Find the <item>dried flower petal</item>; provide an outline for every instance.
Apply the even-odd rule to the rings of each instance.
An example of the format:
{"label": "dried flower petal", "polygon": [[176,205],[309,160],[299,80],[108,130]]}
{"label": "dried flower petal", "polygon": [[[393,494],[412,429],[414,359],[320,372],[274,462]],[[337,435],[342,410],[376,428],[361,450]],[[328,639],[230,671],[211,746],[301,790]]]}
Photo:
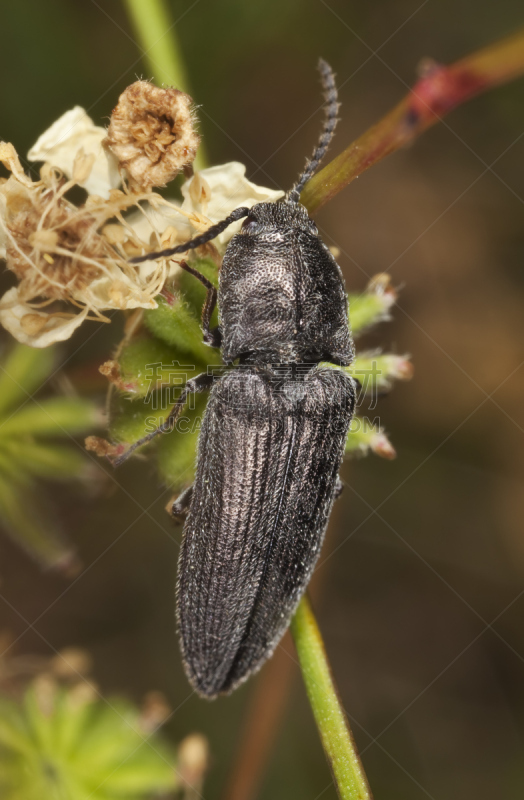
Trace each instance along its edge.
{"label": "dried flower petal", "polygon": [[18,287],[13,287],[5,293],[0,304],[0,324],[18,341],[33,347],[42,348],[59,341],[67,340],[86,318],[89,310],[85,307],[80,313],[71,315],[52,314],[35,310],[32,306],[19,300]]}
{"label": "dried flower petal", "polygon": [[[245,166],[238,162],[229,162],[195,173],[193,178],[185,182],[181,189],[184,199],[182,206],[162,199],[157,194],[149,194],[148,202],[141,204],[140,209],[128,215],[126,222],[141,241],[148,241],[153,249],[167,248],[189,240],[226,216],[240,206],[250,207],[259,202],[273,202],[284,196],[284,191],[272,190],[252,183],[245,178]],[[213,241],[223,253],[232,236],[240,229],[241,221],[233,224]],[[153,262],[147,262],[141,267],[150,270]],[[173,262],[170,262],[170,274],[172,274]]]}
{"label": "dried flower petal", "polygon": [[[236,161],[197,173],[183,188],[184,200],[181,206],[150,190],[129,192],[116,189],[117,180],[111,178],[111,162],[100,148],[102,129],[96,127],[79,107],[64,115],[41,137],[30,153],[31,158],[50,158],[41,168],[41,180],[34,181],[24,173],[15,149],[11,144],[0,142],[0,161],[11,171],[11,177],[0,181],[0,254],[20,283],[0,300],[0,323],[20,341],[35,347],[43,347],[68,338],[84,319],[110,320],[100,312],[111,309],[157,308],[155,297],[162,292],[165,282],[177,269],[176,259],[161,259],[136,266],[129,264],[129,258],[152,249],[169,248],[203,231],[241,205],[250,206],[263,201],[273,201],[283,196],[283,192],[260,187],[245,179],[245,167]],[[143,104],[150,95],[179,106],[175,127],[190,113],[190,99],[175,90],[161,90],[141,81]],[[171,130],[171,145],[160,135],[157,167],[174,169],[176,147],[184,149],[184,136],[190,136],[188,128],[175,143]],[[163,120],[151,117],[149,106],[143,105],[145,117],[135,120],[136,139],[145,147],[144,130],[152,135]],[[92,191],[96,174],[98,195],[90,194],[84,205],[75,206],[66,197],[68,190],[78,183]],[[239,223],[221,234],[210,247],[218,246],[223,250],[238,228]],[[141,155],[132,160],[137,167],[148,148],[143,147]],[[126,102],[134,110],[141,109],[127,97]],[[195,150],[198,137],[191,133]],[[134,205],[135,213],[127,213]]]}
{"label": "dried flower petal", "polygon": [[102,146],[106,133],[105,129],[95,125],[82,107],[76,106],[56,120],[39,138],[28,154],[28,159],[32,161],[42,161],[60,169],[69,178],[74,178],[75,182],[83,187],[91,194],[107,198],[111,189],[118,187],[121,181],[117,159]]}
{"label": "dried flower petal", "polygon": [[[181,189],[184,200],[181,207],[183,211],[200,213],[213,223],[222,220],[238,207],[244,206],[249,208],[259,202],[274,202],[284,196],[284,192],[280,190],[272,190],[252,183],[245,177],[246,167],[239,162],[230,162],[209,168],[197,173],[183,185]],[[237,221],[217,237],[215,243],[225,247],[234,234],[240,229],[242,221]]]}
{"label": "dried flower petal", "polygon": [[[155,296],[162,290],[167,272],[165,263],[156,263],[146,272],[128,264],[128,249],[135,253],[142,251],[145,245],[125,222],[121,212],[136,204],[139,198],[114,189],[110,190],[108,200],[91,196],[84,206],[76,207],[65,198],[68,189],[85,178],[93,163],[93,158],[79,149],[72,166],[73,179],[67,182],[58,171],[44,164],[41,181],[32,181],[23,171],[14,147],[6,143],[0,143],[0,159],[12,172],[11,177],[0,183],[0,229],[7,267],[17,276],[20,285],[7,293],[0,302],[0,321],[19,341],[37,347],[44,347],[67,338],[92,311],[89,318],[109,321],[100,311],[113,309],[156,308]],[[54,301],[66,301],[69,305],[65,309],[50,304]],[[114,217],[120,218],[121,222],[107,226],[105,222]]]}
{"label": "dried flower petal", "polygon": [[155,186],[164,186],[176,176],[181,168],[194,160],[200,139],[193,127],[192,99],[186,94],[174,88],[159,88],[146,81],[136,81],[121,94],[117,105],[113,111],[107,134],[106,145],[116,157],[121,167],[127,171],[131,188],[146,189]]}

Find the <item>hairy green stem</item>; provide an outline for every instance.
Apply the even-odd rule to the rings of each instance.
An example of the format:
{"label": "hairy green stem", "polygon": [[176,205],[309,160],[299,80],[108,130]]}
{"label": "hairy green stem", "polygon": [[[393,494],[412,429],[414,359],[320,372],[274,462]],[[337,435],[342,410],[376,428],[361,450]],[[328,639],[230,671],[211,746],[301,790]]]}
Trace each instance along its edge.
{"label": "hairy green stem", "polygon": [[346,714],[341,706],[326,655],[321,635],[308,599],[304,597],[300,603],[291,624],[291,631],[294,639],[307,692],[325,752],[332,770],[337,790],[341,800],[371,800],[372,796],[347,720]]}
{"label": "hairy green stem", "polygon": [[[142,50],[142,57],[153,79],[160,85],[164,84],[175,87],[183,91],[190,93],[187,75],[181,54],[176,29],[176,23],[170,17],[165,0],[123,0],[139,44]],[[201,143],[194,164],[197,169],[204,167],[205,159],[203,148]]]}

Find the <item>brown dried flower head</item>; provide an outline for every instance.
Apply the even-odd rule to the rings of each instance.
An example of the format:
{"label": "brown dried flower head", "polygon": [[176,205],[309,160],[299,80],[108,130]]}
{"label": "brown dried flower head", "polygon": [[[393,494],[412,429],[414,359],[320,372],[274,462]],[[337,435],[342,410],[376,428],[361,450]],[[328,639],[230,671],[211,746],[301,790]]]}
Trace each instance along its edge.
{"label": "brown dried flower head", "polygon": [[[0,302],[0,323],[22,342],[40,348],[69,337],[85,318],[109,321],[100,311],[107,309],[156,308],[155,297],[162,288],[166,277],[166,264],[147,273],[127,263],[129,255],[141,252],[144,245],[122,217],[122,210],[136,205],[139,195],[129,196],[118,190],[110,190],[108,200],[91,195],[83,206],[74,206],[66,197],[68,190],[85,179],[93,165],[94,157],[79,150],[73,163],[71,180],[66,180],[60,171],[46,163],[42,168],[40,181],[34,181],[24,173],[15,149],[10,143],[0,142],[0,160],[11,173],[10,177],[0,181],[0,257],[5,258],[7,267],[17,276],[19,283],[5,293]],[[104,226],[108,219],[115,217],[120,221],[120,240],[115,242],[115,235],[106,235]]]}
{"label": "brown dried flower head", "polygon": [[194,118],[190,96],[174,88],[159,88],[146,81],[137,81],[125,89],[112,113],[105,144],[117,158],[121,167],[127,171],[131,188],[142,190],[165,185],[173,179],[182,168],[194,160],[200,139],[193,126]]}
{"label": "brown dried flower head", "polygon": [[38,296],[50,299],[66,299],[85,288],[101,275],[99,260],[108,254],[109,246],[97,233],[98,221],[88,213],[80,214],[63,198],[61,189],[65,182],[57,172],[43,170],[44,180],[36,184],[25,184],[12,177],[4,184],[5,212],[6,223],[10,234],[7,240],[6,251],[7,266],[19,279],[19,295],[22,300],[31,300]]}

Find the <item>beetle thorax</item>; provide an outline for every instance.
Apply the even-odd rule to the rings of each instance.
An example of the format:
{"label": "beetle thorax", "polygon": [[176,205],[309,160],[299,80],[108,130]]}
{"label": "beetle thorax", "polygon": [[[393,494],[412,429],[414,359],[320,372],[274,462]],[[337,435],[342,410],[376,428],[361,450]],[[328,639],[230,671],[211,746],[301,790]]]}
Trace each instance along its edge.
{"label": "beetle thorax", "polygon": [[353,353],[348,324],[346,295],[340,270],[334,258],[319,236],[305,209],[298,204],[284,201],[276,204],[265,203],[254,206],[244,223],[242,231],[231,240],[225,255],[220,276],[219,301],[220,321],[223,340],[222,353],[226,363],[241,358],[245,360],[283,363],[326,360],[341,364],[349,364]]}

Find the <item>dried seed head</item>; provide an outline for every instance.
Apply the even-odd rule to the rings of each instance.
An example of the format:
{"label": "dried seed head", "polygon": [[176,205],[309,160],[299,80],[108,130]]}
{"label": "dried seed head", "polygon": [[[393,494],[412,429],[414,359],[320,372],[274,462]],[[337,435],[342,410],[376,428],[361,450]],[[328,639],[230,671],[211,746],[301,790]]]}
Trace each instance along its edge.
{"label": "dried seed head", "polygon": [[146,694],[142,707],[141,714],[138,722],[141,731],[148,734],[152,733],[165,723],[171,715],[171,709],[164,695],[158,691],[151,691]]}
{"label": "dried seed head", "polygon": [[[148,271],[141,271],[127,264],[128,249],[141,252],[145,245],[122,216],[127,209],[150,195],[127,194],[117,190],[109,190],[107,200],[91,194],[83,206],[75,206],[67,198],[67,192],[78,182],[87,180],[94,163],[92,155],[85,155],[81,147],[73,161],[71,179],[67,180],[60,171],[47,164],[42,167],[40,181],[34,181],[24,173],[15,150],[9,143],[0,142],[0,161],[11,171],[11,177],[0,182],[0,256],[18,279],[18,285],[8,290],[0,300],[0,323],[22,342],[39,348],[69,338],[85,318],[109,321],[101,312],[108,309],[156,308],[155,296],[161,291],[167,275],[166,265],[155,265]],[[106,223],[116,217],[120,226]]]}
{"label": "dried seed head", "polygon": [[2,186],[2,193],[5,204],[5,222],[9,235],[6,242],[6,257],[7,267],[14,272],[20,282],[19,295],[22,300],[31,300],[36,297],[51,299],[66,299],[83,290],[103,273],[99,262],[109,254],[109,246],[97,232],[97,221],[88,213],[79,214],[63,198],[60,191],[62,181],[57,180],[53,187],[48,188],[42,183],[26,186],[13,176]]}
{"label": "dried seed head", "polygon": [[190,787],[198,787],[202,785],[204,775],[209,765],[209,748],[207,740],[201,734],[195,733],[187,736],[180,742],[178,749],[178,774],[184,784]]}
{"label": "dried seed head", "polygon": [[183,166],[190,164],[194,160],[200,139],[193,127],[192,99],[186,94],[174,88],[159,88],[146,81],[137,81],[129,86],[121,95],[112,115],[105,144],[117,158],[121,167],[126,169],[131,187],[141,190],[165,185],[175,177]]}
{"label": "dried seed head", "polygon": [[51,671],[57,678],[64,679],[76,679],[80,676],[83,677],[91,671],[92,665],[92,659],[89,653],[85,650],[75,647],[69,647],[63,649],[52,658],[50,662]]}

